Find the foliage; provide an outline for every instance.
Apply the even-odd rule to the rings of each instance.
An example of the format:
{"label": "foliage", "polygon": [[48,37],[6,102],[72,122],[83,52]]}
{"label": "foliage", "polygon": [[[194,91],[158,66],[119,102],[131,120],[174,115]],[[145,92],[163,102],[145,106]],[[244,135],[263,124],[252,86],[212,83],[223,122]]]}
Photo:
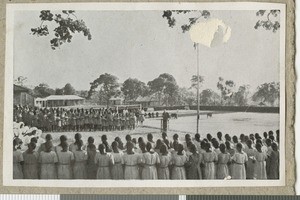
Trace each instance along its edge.
{"label": "foliage", "polygon": [[20,76],[18,77],[14,80],[14,84],[18,85],[23,86],[27,80],[27,77]]}
{"label": "foliage", "polygon": [[72,85],[69,83],[67,83],[64,87],[63,89],[64,93],[64,95],[74,95],[76,92]]}
{"label": "foliage", "polygon": [[202,17],[205,18],[205,19],[210,17],[210,12],[206,10],[200,11],[202,10],[165,10],[163,13],[162,17],[167,19],[169,27],[173,28],[176,24],[176,15],[191,13],[197,14],[195,15],[198,17],[193,17],[189,18],[189,22],[186,24],[181,25],[181,28],[183,32],[184,33],[190,29],[192,25],[196,23],[198,19]]}
{"label": "foliage", "polygon": [[233,98],[233,102],[238,106],[246,106],[248,104],[248,100],[249,90],[250,86],[248,85],[243,85],[239,87],[238,91],[234,93]]}
{"label": "foliage", "polygon": [[77,19],[77,17],[74,10],[62,10],[61,13],[55,14],[53,13],[49,10],[41,10],[39,18],[41,19],[41,23],[39,27],[35,28],[31,28],[31,31],[33,35],[40,36],[48,36],[49,34],[48,25],[43,24],[46,22],[50,23],[51,22],[58,25],[53,31],[54,33],[54,38],[50,40],[51,48],[54,50],[59,47],[63,44],[67,42],[70,43],[73,37],[73,34],[77,33],[81,33],[91,41],[92,37],[89,29],[86,25],[84,21],[80,19]]}
{"label": "foliage", "polygon": [[196,103],[196,98],[197,98],[195,93],[192,91],[184,87],[183,88],[179,88],[178,93],[178,100],[177,105],[195,105]]}
{"label": "foliage", "polygon": [[49,85],[45,83],[40,83],[39,85],[35,87],[33,91],[35,96],[43,98],[48,96],[56,94],[55,93],[55,91],[49,87]]}
{"label": "foliage", "polygon": [[259,86],[254,94],[253,93],[252,100],[257,102],[258,101],[265,103],[269,103],[270,105],[274,106],[275,101],[278,100],[279,102],[280,88],[280,84],[277,82],[272,82],[268,83],[265,83]]}
{"label": "foliage", "polygon": [[280,10],[271,10],[267,12],[266,10],[260,10],[255,14],[260,17],[264,17],[265,15],[265,19],[260,20],[255,24],[254,28],[257,29],[260,27],[264,28],[266,30],[271,30],[275,33],[280,27],[279,19],[277,19],[280,14]]}
{"label": "foliage", "polygon": [[219,103],[220,96],[217,93],[210,89],[207,89],[203,90],[200,94],[200,105],[218,105]]}
{"label": "foliage", "polygon": [[56,88],[55,91],[55,95],[64,95],[64,91],[63,88]]}
{"label": "foliage", "polygon": [[106,105],[109,105],[109,99],[112,97],[120,95],[120,93],[118,79],[116,76],[106,73],[100,75],[99,78],[95,79],[94,81],[90,83],[90,90],[89,90],[87,98],[89,99],[96,90],[98,87],[99,89],[99,100],[102,102],[106,102]]}
{"label": "foliage", "polygon": [[176,102],[175,98],[178,93],[178,90],[179,88],[174,77],[172,75],[165,73],[164,74],[160,74],[158,78],[156,78],[153,80],[148,82],[148,84],[150,91],[151,94],[157,93],[159,97],[159,102],[161,105],[161,100],[163,100],[163,104],[167,105],[174,105]]}
{"label": "foliage", "polygon": [[128,100],[136,100],[137,97],[141,96],[145,96],[147,93],[147,87],[145,83],[137,79],[127,78],[129,79],[125,80],[121,88],[121,90],[125,96],[125,99]]}
{"label": "foliage", "polygon": [[231,102],[231,98],[233,95],[233,90],[235,86],[235,85],[234,81],[230,80],[226,80],[224,83],[224,79],[221,77],[219,77],[219,81],[217,83],[217,87],[220,91],[221,95],[220,96],[221,100],[221,104],[223,104],[223,100],[227,101],[229,102],[224,102],[230,104]]}
{"label": "foliage", "polygon": [[193,88],[197,89],[197,85],[198,79],[199,78],[199,84],[202,84],[204,81],[204,77],[199,75],[199,77],[197,75],[193,75],[191,79],[191,87],[189,88]]}

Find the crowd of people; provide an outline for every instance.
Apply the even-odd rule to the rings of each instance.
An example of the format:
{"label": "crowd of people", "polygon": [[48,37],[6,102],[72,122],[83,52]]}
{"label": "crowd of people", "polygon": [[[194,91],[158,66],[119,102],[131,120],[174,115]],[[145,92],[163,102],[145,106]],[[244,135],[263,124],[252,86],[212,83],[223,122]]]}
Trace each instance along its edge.
{"label": "crowd of people", "polygon": [[169,139],[166,132],[162,132],[161,138],[154,141],[153,136],[150,132],[146,138],[141,137],[133,139],[131,135],[126,135],[124,144],[120,137],[116,137],[114,140],[109,142],[106,135],[101,135],[101,144],[94,144],[94,137],[90,137],[84,142],[80,133],[75,133],[75,142],[68,144],[68,138],[64,135],[60,135],[60,143],[56,146],[52,145],[52,134],[47,134],[43,143],[39,143],[37,137],[32,137],[27,145],[27,149],[22,151],[20,148],[23,142],[20,138],[16,137],[13,142],[13,179],[110,179],[119,180],[140,179],[144,180],[155,179],[170,179],[174,180],[183,179],[220,179],[224,180],[237,179],[255,179],[259,180],[268,179],[279,179],[279,130],[275,131],[264,132],[262,136],[258,133],[247,135],[242,134],[238,137],[227,134],[225,136],[219,131],[215,139],[211,134],[207,134],[205,138],[201,138],[199,134],[192,135],[186,134],[183,141],[180,141],[178,134],[174,134],[172,139]]}
{"label": "crowd of people", "polygon": [[[36,127],[44,132],[53,132],[76,131],[109,131],[118,130],[135,129],[138,124],[142,125],[145,119],[145,111],[142,109],[127,109],[119,110],[115,108],[84,109],[82,108],[69,109],[61,108],[41,108],[26,106],[22,106],[18,105],[14,107],[14,122],[23,122],[27,126],[32,127]],[[150,117],[155,116],[151,113]],[[148,112],[147,116],[150,114]]]}

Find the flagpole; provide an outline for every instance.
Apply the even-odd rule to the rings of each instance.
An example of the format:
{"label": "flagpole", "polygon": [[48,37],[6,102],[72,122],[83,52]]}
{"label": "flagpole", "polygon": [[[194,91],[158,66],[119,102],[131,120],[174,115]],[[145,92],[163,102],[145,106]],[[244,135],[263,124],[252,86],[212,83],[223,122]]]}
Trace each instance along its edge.
{"label": "flagpole", "polygon": [[200,115],[199,110],[200,106],[198,105],[200,104],[199,99],[199,85],[200,87],[199,80],[200,82],[199,77],[199,45],[200,44],[196,43],[197,59],[197,126],[196,133],[200,134],[199,133],[199,121],[200,117],[199,113]]}

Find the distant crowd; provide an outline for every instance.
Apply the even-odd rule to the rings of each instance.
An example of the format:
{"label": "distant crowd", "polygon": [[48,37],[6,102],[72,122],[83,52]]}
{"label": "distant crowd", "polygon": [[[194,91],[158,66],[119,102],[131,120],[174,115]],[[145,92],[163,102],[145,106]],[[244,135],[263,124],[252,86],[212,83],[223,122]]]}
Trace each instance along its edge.
{"label": "distant crowd", "polygon": [[199,134],[192,135],[188,134],[185,135],[184,141],[179,141],[179,134],[174,134],[172,140],[168,138],[167,134],[163,132],[160,138],[154,141],[152,134],[148,134],[146,139],[142,137],[134,138],[130,135],[126,135],[124,143],[120,137],[116,137],[113,141],[108,141],[106,135],[102,135],[100,144],[94,144],[94,137],[89,137],[87,141],[83,141],[80,133],[75,133],[75,142],[68,143],[68,138],[64,135],[60,135],[60,142],[57,146],[53,146],[51,133],[46,135],[46,140],[43,144],[38,142],[39,138],[33,137],[28,141],[26,150],[20,150],[20,146],[24,143],[20,138],[16,137],[13,142],[13,179],[113,179],[117,180],[140,179],[144,180],[155,179],[220,179],[224,180],[237,179],[279,179],[279,129],[275,133],[272,131],[265,132],[261,135],[257,133],[248,135],[242,134],[238,137],[227,134],[223,137],[222,133],[218,131],[216,139],[211,134],[207,134],[205,138],[201,138]]}
{"label": "distant crowd", "polygon": [[154,113],[148,113],[147,115],[143,109],[133,109],[131,110],[127,109],[119,110],[111,108],[89,109],[77,108],[73,109],[57,108],[39,108],[27,106],[22,106],[14,106],[14,122],[23,122],[27,126],[31,127],[35,127],[45,132],[54,132],[77,131],[111,131],[118,130],[135,129],[137,125],[143,125],[146,116],[154,117]]}

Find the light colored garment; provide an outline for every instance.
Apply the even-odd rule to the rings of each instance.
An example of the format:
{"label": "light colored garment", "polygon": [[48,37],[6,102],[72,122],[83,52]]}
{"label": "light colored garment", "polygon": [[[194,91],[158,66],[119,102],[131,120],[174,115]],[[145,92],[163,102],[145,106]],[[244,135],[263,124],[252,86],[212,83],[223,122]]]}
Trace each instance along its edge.
{"label": "light colored garment", "polygon": [[118,153],[111,153],[113,157],[114,161],[114,166],[113,164],[111,172],[112,178],[112,179],[117,180],[119,180],[124,179],[124,175],[122,163],[123,158],[122,158],[124,154],[122,153],[124,152],[120,152]]}
{"label": "light colored garment", "polygon": [[178,179],[186,179],[186,175],[185,164],[188,160],[187,156],[185,155],[183,155],[173,154],[172,161],[173,166],[174,164],[171,175],[171,179],[175,180]]}
{"label": "light colored garment", "polygon": [[14,150],[13,153],[13,179],[23,179],[22,165],[19,163],[24,161],[22,152],[19,150]]}
{"label": "light colored garment", "polygon": [[23,154],[24,163],[23,167],[23,171],[24,179],[38,179],[38,163],[39,153],[35,151],[31,153],[28,153],[28,151],[25,151]]}
{"label": "light colored garment", "polygon": [[142,178],[143,180],[154,179],[158,179],[157,170],[156,165],[160,163],[159,155],[155,152],[154,153],[146,152],[142,154],[141,161],[142,162],[144,166],[142,170]]}
{"label": "light colored garment", "polygon": [[138,164],[142,163],[141,162],[141,158],[139,154],[129,154],[125,153],[123,157],[123,163],[121,163],[125,165],[124,175],[124,179],[138,179],[140,178],[139,173]]}
{"label": "light colored garment", "polygon": [[40,179],[57,179],[57,175],[55,163],[59,162],[58,161],[57,155],[54,151],[46,152],[43,151],[40,153],[39,160],[41,168]]}
{"label": "light colored garment", "polygon": [[69,149],[70,151],[74,153],[74,152],[78,150],[78,148],[77,144],[73,143],[71,145],[70,143]]}
{"label": "light colored garment", "polygon": [[248,157],[246,153],[242,152],[237,152],[233,155],[232,160],[234,163],[232,169],[232,179],[246,179],[246,173],[245,164],[248,160]]}
{"label": "light colored garment", "polygon": [[114,160],[112,154],[108,153],[104,154],[100,154],[98,151],[95,156],[95,162],[98,167],[97,174],[97,179],[111,179],[110,168],[110,166],[114,164]]}
{"label": "light colored garment", "polygon": [[216,169],[215,162],[219,161],[218,160],[218,158],[216,152],[212,151],[214,152],[204,152],[203,155],[203,161],[205,170],[205,176],[204,174],[205,179],[216,179]]}
{"label": "light colored garment", "polygon": [[73,152],[74,154],[75,162],[73,168],[73,178],[76,179],[87,179],[87,171],[86,167],[87,157],[87,152],[82,150],[80,151],[79,152],[78,150]]}
{"label": "light colored garment", "polygon": [[203,155],[201,154],[196,153],[189,156],[187,171],[187,179],[202,179],[202,174],[201,170],[200,165],[203,161]]}
{"label": "light colored garment", "polygon": [[255,161],[256,159],[255,163],[254,174],[255,179],[267,179],[266,168],[266,163],[267,155],[265,153],[259,152],[257,151],[255,155]]}
{"label": "light colored garment", "polygon": [[218,156],[217,173],[217,179],[224,179],[229,176],[229,172],[228,163],[230,160],[230,154],[228,153],[220,153]]}
{"label": "light colored garment", "polygon": [[63,151],[59,151],[57,152],[58,162],[57,171],[58,175],[58,179],[72,179],[72,174],[73,176],[72,170],[71,163],[74,159],[74,154],[72,152],[68,151],[64,152]]}
{"label": "light colored garment", "polygon": [[171,160],[171,155],[170,153],[166,155],[160,155],[159,160],[160,158],[160,163],[158,169],[157,168],[158,174],[158,179],[170,179],[170,174],[169,167]]}

